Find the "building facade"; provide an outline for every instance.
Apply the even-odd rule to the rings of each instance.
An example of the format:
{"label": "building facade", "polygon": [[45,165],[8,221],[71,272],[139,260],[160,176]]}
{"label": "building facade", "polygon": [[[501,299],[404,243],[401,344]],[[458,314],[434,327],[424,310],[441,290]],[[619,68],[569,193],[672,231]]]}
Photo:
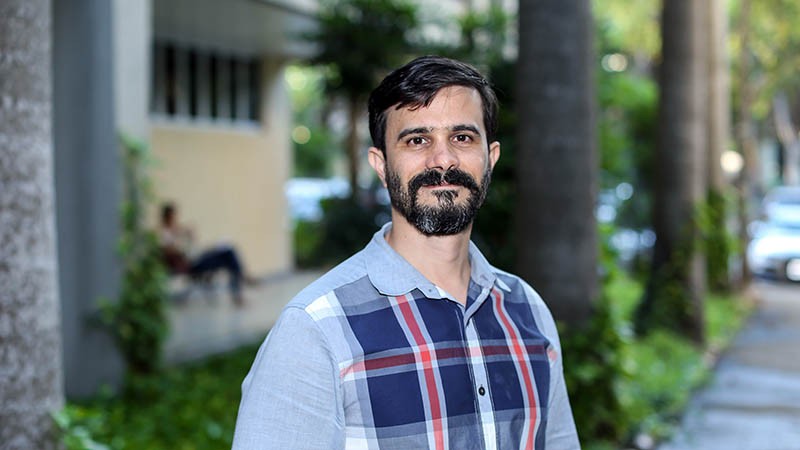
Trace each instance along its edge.
{"label": "building facade", "polygon": [[151,171],[157,200],[177,203],[182,220],[194,228],[199,247],[223,240],[237,246],[249,271],[259,277],[288,271],[292,268],[291,229],[283,187],[291,172],[291,107],[284,83],[283,70],[289,62],[308,56],[311,49],[296,36],[314,26],[315,1],[221,0],[60,0],[53,3],[54,136],[61,300],[66,392],[74,398],[93,394],[101,384],[117,385],[124,368],[109,337],[93,321],[99,298],[117,298],[121,269],[116,253],[122,185],[119,136],[125,135],[148,145],[155,160]]}

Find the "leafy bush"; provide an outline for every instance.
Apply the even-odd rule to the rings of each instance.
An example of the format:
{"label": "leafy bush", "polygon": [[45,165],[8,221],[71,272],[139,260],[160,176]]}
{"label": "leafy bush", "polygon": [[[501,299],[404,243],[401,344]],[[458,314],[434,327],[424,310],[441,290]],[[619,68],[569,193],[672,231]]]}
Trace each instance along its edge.
{"label": "leafy bush", "polygon": [[[667,436],[678,419],[693,390],[704,382],[710,374],[706,350],[697,347],[687,337],[663,330],[653,331],[640,338],[633,334],[633,318],[643,291],[643,286],[618,269],[614,253],[608,244],[608,238],[613,232],[613,226],[602,226],[600,232],[602,238],[601,264],[604,276],[603,293],[590,324],[583,330],[561,329],[565,367],[565,376],[575,419],[584,446],[594,450],[613,448],[632,441],[641,433],[657,439]],[[734,295],[710,295],[704,303],[709,349],[714,352],[727,345],[741,326],[749,311],[749,305]]]}
{"label": "leafy bush", "polygon": [[[621,427],[619,439],[610,439],[595,431],[605,431],[596,425],[603,418],[602,411],[606,406],[597,399],[608,394],[603,392],[585,391],[583,396],[571,395],[571,400],[582,441],[587,449],[618,448],[621,444],[630,442],[639,434],[646,434],[656,439],[667,437],[678,420],[693,391],[707,380],[710,374],[708,354],[716,353],[730,342],[751,310],[751,305],[734,295],[710,295],[705,302],[705,317],[708,334],[709,349],[699,349],[685,337],[672,332],[659,330],[637,339],[632,332],[632,317],[643,290],[641,284],[624,275],[613,278],[605,287],[605,296],[608,300],[606,323],[613,323],[621,337],[618,359],[610,363],[620,365],[613,387],[621,413],[616,419]],[[571,366],[566,367],[566,376],[580,381],[598,370],[591,365],[587,368]],[[564,349],[565,359],[569,358],[569,350]],[[600,412],[601,418],[592,418]]]}
{"label": "leafy bush", "polygon": [[147,172],[149,154],[146,145],[123,137],[123,148],[125,200],[121,208],[122,230],[118,249],[124,269],[121,289],[118,301],[101,300],[100,305],[101,320],[113,336],[126,362],[129,373],[152,373],[160,367],[163,346],[168,330],[166,314],[166,303],[168,298],[166,272],[161,261],[160,249],[154,232],[145,226],[144,214],[152,198],[152,188]]}
{"label": "leafy bush", "polygon": [[295,263],[296,267],[303,268],[314,268],[320,266],[319,256],[320,252],[319,248],[321,244],[323,236],[322,226],[319,222],[303,220],[298,220],[295,224],[293,234],[293,243]]}
{"label": "leafy bush", "polygon": [[335,265],[362,249],[381,225],[389,220],[389,208],[374,201],[371,194],[363,193],[364,195],[353,198],[330,198],[322,201],[323,219],[318,223],[301,221],[296,224],[294,237],[296,256],[296,262],[299,267],[320,267]]}
{"label": "leafy bush", "polygon": [[737,252],[738,240],[725,225],[727,212],[733,210],[733,200],[725,197],[722,193],[713,190],[709,190],[706,202],[700,209],[698,216],[701,235],[701,243],[706,259],[706,268],[708,287],[714,292],[726,292],[731,290],[730,266],[729,262],[731,255]]}
{"label": "leafy bush", "polygon": [[600,299],[594,306],[593,316],[589,322],[579,329],[562,327],[560,331],[565,362],[565,379],[569,392],[577,428],[584,439],[618,441],[626,434],[630,422],[619,400],[619,384],[623,374],[622,353],[626,335],[625,322],[618,309],[618,302],[611,288],[622,275],[615,261],[617,256],[608,241],[614,229],[610,226],[601,226],[599,234],[603,237],[601,243],[600,262],[603,274],[603,284]]}
{"label": "leafy bush", "polygon": [[621,351],[622,339],[618,331],[608,298],[604,297],[597,305],[590,323],[582,329],[564,328],[560,329],[565,365],[565,381],[567,385],[576,425],[583,440],[601,440],[618,441],[626,434],[630,421],[620,403],[618,393],[622,367]]}
{"label": "leafy bush", "polygon": [[133,376],[133,383],[150,392],[150,398],[116,397],[107,392],[88,402],[71,403],[55,416],[64,433],[64,443],[69,450],[86,449],[154,449],[227,449],[231,447],[237,410],[240,399],[240,385],[255,356],[258,346],[253,344],[227,354],[213,357],[203,362],[170,368],[157,374]]}

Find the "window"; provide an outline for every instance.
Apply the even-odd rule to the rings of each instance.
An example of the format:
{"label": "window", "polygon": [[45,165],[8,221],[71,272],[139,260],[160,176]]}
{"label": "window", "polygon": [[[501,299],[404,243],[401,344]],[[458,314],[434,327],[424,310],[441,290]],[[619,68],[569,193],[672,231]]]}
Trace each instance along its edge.
{"label": "window", "polygon": [[231,55],[191,48],[184,48],[171,43],[155,42],[153,52],[151,113],[172,118],[226,122],[256,122],[260,121],[261,67],[256,58]]}

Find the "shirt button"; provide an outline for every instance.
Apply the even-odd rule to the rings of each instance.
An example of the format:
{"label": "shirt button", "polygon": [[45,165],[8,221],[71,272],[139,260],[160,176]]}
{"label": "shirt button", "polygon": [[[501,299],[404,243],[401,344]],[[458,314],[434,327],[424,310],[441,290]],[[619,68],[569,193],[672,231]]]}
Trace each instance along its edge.
{"label": "shirt button", "polygon": [[486,392],[484,387],[482,386],[480,386],[478,390],[479,395],[484,396]]}

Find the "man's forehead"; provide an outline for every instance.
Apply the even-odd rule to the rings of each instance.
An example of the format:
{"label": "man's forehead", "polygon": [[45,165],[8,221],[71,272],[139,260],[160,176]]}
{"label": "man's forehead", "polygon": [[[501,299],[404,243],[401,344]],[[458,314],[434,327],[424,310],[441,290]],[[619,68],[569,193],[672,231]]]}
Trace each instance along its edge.
{"label": "man's forehead", "polygon": [[428,105],[409,105],[403,106],[395,105],[387,110],[387,129],[426,128],[431,130],[438,129],[452,129],[466,125],[483,130],[483,114],[481,97],[475,89],[458,86],[440,89]]}

